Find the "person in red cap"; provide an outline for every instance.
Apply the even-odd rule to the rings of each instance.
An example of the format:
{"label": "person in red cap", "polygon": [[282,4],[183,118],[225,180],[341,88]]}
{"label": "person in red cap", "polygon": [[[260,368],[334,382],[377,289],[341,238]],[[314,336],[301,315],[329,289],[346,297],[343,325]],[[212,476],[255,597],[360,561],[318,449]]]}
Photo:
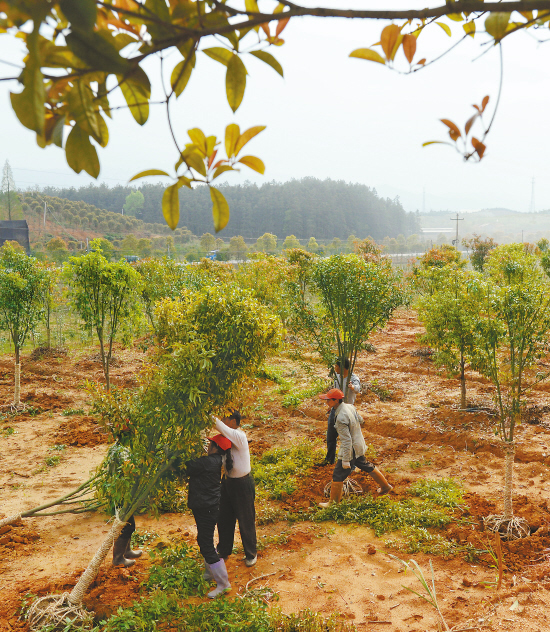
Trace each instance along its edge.
{"label": "person in red cap", "polygon": [[373,463],[367,461],[365,457],[366,445],[361,431],[360,422],[355,407],[350,404],[344,403],[344,394],[340,389],[334,388],[329,390],[326,394],[320,395],[321,399],[326,400],[330,411],[334,410],[335,426],[340,442],[340,449],[338,455],[338,460],[333,472],[333,477],[329,502],[319,504],[324,508],[335,502],[340,502],[343,494],[343,483],[355,467],[369,474],[379,486],[378,495],[384,495],[393,489],[383,475]]}
{"label": "person in red cap", "polygon": [[209,439],[208,454],[204,456],[186,463],[186,472],[189,478],[188,507],[192,510],[197,528],[197,541],[205,566],[204,579],[209,580],[215,580],[217,585],[215,589],[208,594],[208,598],[214,598],[222,594],[231,588],[224,560],[218,554],[214,544],[214,533],[218,518],[221,493],[221,482],[222,462],[227,471],[231,471],[233,466],[231,454],[231,440],[219,434]]}

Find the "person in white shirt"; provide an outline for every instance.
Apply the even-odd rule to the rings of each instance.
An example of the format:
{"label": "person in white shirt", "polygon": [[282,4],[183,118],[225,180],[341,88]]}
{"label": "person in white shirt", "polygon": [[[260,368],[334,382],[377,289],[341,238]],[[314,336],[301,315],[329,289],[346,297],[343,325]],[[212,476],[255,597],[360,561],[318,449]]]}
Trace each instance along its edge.
{"label": "person in white shirt", "polygon": [[245,563],[247,567],[255,566],[257,559],[257,541],[255,521],[255,487],[254,480],[251,474],[250,455],[246,434],[240,428],[241,417],[239,411],[233,410],[221,420],[213,416],[217,431],[229,439],[232,445],[231,450],[233,465],[230,472],[226,472],[222,480],[219,517],[217,525],[219,541],[217,548],[220,557],[226,559],[232,552],[234,540],[236,522],[238,521],[241,538],[245,554]]}

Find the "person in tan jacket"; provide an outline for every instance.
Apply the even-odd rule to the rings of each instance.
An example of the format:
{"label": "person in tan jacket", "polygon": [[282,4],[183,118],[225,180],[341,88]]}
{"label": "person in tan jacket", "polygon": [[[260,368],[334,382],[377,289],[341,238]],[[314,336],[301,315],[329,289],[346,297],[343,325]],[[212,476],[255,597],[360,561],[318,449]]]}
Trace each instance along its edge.
{"label": "person in tan jacket", "polygon": [[329,409],[334,410],[335,420],[335,426],[340,442],[340,448],[338,454],[338,460],[334,469],[329,502],[320,504],[324,509],[334,502],[340,502],[343,492],[343,484],[355,467],[369,474],[379,486],[377,495],[383,495],[389,493],[393,488],[374,464],[365,459],[366,445],[361,430],[359,418],[354,406],[344,403],[344,394],[340,389],[332,388],[326,394],[320,395],[321,399],[326,400]]}

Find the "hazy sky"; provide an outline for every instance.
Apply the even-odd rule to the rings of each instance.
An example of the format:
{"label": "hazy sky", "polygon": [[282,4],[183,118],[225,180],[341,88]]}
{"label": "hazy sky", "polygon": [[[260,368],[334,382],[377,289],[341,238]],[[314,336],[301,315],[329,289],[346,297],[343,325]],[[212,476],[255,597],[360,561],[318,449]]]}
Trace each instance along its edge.
{"label": "hazy sky", "polygon": [[[446,128],[437,119],[450,118],[462,126],[474,111],[471,106],[490,94],[489,112],[497,97],[499,76],[498,49],[469,40],[436,64],[412,76],[399,75],[378,64],[347,58],[351,50],[377,42],[383,23],[311,19],[292,20],[283,34],[287,44],[271,50],[284,66],[285,79],[251,55],[244,59],[249,72],[247,92],[240,108],[234,116],[225,100],[225,68],[201,54],[194,75],[173,110],[178,137],[185,142],[187,128],[197,127],[223,138],[225,126],[234,121],[243,129],[262,123],[268,128],[249,144],[250,152],[263,158],[267,173],[262,177],[243,166],[241,174],[229,174],[229,183],[279,181],[310,176],[363,183],[392,198],[399,195],[406,210],[422,210],[424,189],[426,209],[455,211],[497,207],[526,211],[530,209],[532,181],[535,177],[535,210],[550,209],[550,45],[539,44],[529,34],[521,34],[504,45],[504,90],[494,126],[488,138],[486,158],[479,164],[468,164],[450,147],[439,146],[421,147],[424,141],[446,138]],[[101,180],[108,184],[125,183],[134,174],[146,168],[160,168],[172,172],[177,156],[169,135],[162,106],[153,106],[148,124],[140,128],[126,110],[114,113],[114,125],[109,121],[110,140],[108,148],[100,150]],[[21,126],[10,108],[9,89],[17,91],[16,83],[0,83],[0,164],[9,159],[18,187],[45,186],[80,186],[93,180],[85,174],[78,176],[68,168],[63,152],[55,147],[37,148],[34,134]],[[420,56],[433,57],[452,42],[436,25],[432,35],[419,39]],[[0,60],[20,63],[24,47],[8,35],[0,35]],[[161,95],[156,63],[147,66],[155,83],[153,97]],[[10,76],[14,69],[0,63],[0,76]],[[454,32],[462,31],[460,24],[450,22]],[[167,64],[180,61],[174,54]],[[355,2],[355,6],[366,6],[366,2]],[[488,53],[475,60],[488,47]]]}

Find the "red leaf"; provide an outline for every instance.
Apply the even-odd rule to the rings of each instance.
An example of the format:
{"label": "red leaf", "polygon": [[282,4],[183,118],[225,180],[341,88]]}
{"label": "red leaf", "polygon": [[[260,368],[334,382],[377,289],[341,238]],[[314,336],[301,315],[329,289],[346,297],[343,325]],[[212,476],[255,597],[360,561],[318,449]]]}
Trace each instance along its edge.
{"label": "red leaf", "polygon": [[408,34],[403,37],[403,42],[402,44],[404,53],[410,64],[414,57],[416,51],[417,39],[414,35]]}
{"label": "red leaf", "polygon": [[279,21],[276,29],[275,36],[278,37],[287,25],[290,19],[291,18],[287,18],[287,19]]}
{"label": "red leaf", "polygon": [[211,166],[215,158],[218,151],[217,148],[211,155],[208,162],[208,168],[210,169]]}
{"label": "red leaf", "polygon": [[473,124],[480,114],[481,113],[476,113],[466,122],[465,129],[466,135],[468,134]]}
{"label": "red leaf", "polygon": [[426,58],[425,58],[421,59],[421,60],[417,62],[417,65],[422,66],[426,63]]}
{"label": "red leaf", "polygon": [[264,30],[264,31],[268,38],[271,36],[270,33],[269,25],[268,23],[264,23],[259,26]]}
{"label": "red leaf", "polygon": [[441,123],[442,122],[449,127],[449,134],[452,140],[456,141],[460,136],[461,138],[461,133],[458,127],[451,121],[447,119],[441,119]]}
{"label": "red leaf", "polygon": [[485,109],[489,101],[489,97],[488,95],[484,97],[482,101],[482,107],[481,111],[483,112]]}

